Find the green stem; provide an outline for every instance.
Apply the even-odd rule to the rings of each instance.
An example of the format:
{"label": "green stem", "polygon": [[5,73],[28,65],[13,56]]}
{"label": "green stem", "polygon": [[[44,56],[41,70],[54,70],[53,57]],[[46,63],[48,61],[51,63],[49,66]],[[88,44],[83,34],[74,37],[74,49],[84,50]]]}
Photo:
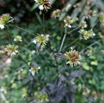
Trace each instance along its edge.
{"label": "green stem", "polygon": [[78,38],[76,39],[64,48],[65,49],[70,46],[74,43],[80,39]]}
{"label": "green stem", "polygon": [[20,27],[16,25],[13,25],[19,29],[24,31],[35,36],[35,34],[27,30],[25,30],[25,29]]}
{"label": "green stem", "polygon": [[[71,33],[76,30],[80,28],[80,26],[77,27],[69,32],[67,34],[67,29],[65,27],[65,34],[62,40],[61,45],[59,50],[59,54],[60,53],[64,44],[65,38],[66,40],[66,35]],[[74,40],[74,42],[75,42],[75,41]],[[71,44],[72,44],[72,43],[71,42]]]}
{"label": "green stem", "polygon": [[88,46],[84,49],[80,51],[81,54],[86,50],[91,47],[100,42],[100,40],[97,41]]}
{"label": "green stem", "polygon": [[65,33],[63,38],[61,44],[59,51],[59,53],[60,53],[64,44],[65,39],[67,34],[67,29],[65,27]]}

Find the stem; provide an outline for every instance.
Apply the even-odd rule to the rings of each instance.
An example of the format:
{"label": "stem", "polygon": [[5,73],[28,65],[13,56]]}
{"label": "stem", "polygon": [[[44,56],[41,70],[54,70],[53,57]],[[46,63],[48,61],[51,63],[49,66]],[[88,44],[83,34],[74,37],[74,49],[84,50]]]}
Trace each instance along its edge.
{"label": "stem", "polygon": [[67,30],[65,27],[65,33],[63,38],[61,44],[59,51],[60,54],[61,51],[63,46],[67,33],[66,34]]}
{"label": "stem", "polygon": [[43,24],[42,22],[43,29],[43,33],[45,33],[45,31],[44,20],[45,18],[43,13],[43,22],[42,20]]}
{"label": "stem", "polygon": [[70,46],[75,42],[80,39],[78,38],[76,39],[64,48],[65,49]]}
{"label": "stem", "polygon": [[29,31],[24,29],[25,28],[22,28],[16,25],[13,25],[16,27],[26,32],[35,36],[35,34]]}
{"label": "stem", "polygon": [[66,34],[69,34],[76,30],[80,28],[82,26],[79,26],[77,27],[71,31]]}
{"label": "stem", "polygon": [[97,41],[88,46],[84,49],[80,51],[81,54],[87,49],[100,42],[100,40]]}
{"label": "stem", "polygon": [[[81,27],[79,26],[69,32],[67,34],[67,29],[65,27],[65,34],[61,43],[60,49],[59,50],[59,54],[61,51],[66,37],[66,35],[71,33]],[[75,42],[75,41],[74,40],[74,42]],[[71,42],[71,44],[72,44],[72,43]]]}

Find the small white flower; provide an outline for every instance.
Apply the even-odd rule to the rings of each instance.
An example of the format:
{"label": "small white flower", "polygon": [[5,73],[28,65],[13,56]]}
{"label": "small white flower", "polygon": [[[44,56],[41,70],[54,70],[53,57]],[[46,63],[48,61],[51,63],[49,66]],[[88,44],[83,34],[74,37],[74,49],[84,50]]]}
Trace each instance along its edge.
{"label": "small white flower", "polygon": [[39,67],[33,67],[28,71],[31,72],[31,73],[34,77],[35,73],[37,73],[38,71],[38,70],[42,69]]}
{"label": "small white flower", "polygon": [[43,10],[44,9],[43,5],[40,5],[39,8],[41,10]]}
{"label": "small white flower", "polygon": [[2,24],[0,24],[0,28],[3,29],[4,29],[4,25]]}

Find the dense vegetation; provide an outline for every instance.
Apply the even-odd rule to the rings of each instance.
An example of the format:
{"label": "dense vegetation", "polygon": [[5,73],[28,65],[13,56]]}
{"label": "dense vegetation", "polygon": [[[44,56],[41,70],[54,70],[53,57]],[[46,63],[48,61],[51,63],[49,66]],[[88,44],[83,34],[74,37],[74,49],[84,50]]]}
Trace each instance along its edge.
{"label": "dense vegetation", "polygon": [[0,65],[0,103],[94,103],[104,103],[104,41],[104,0],[42,0],[1,0],[0,3]]}

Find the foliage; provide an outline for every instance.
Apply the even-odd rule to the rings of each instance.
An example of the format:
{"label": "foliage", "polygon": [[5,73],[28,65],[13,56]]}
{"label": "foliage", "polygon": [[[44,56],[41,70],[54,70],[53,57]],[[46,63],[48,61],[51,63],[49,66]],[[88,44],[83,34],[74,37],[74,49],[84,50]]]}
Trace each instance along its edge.
{"label": "foliage", "polygon": [[[0,18],[0,64],[0,103],[90,103],[94,102],[99,103],[104,103],[104,80],[103,82],[104,74],[103,70],[104,66],[104,30],[103,32],[104,26],[104,7],[101,5],[104,5],[103,0],[99,0],[97,4],[94,0],[56,0],[58,1],[52,0],[37,0],[33,1],[21,0],[16,1],[8,0],[2,1],[0,3],[2,10],[0,10],[1,15]],[[2,18],[6,15],[6,20]],[[5,12],[8,13],[10,14],[5,14]]]}

